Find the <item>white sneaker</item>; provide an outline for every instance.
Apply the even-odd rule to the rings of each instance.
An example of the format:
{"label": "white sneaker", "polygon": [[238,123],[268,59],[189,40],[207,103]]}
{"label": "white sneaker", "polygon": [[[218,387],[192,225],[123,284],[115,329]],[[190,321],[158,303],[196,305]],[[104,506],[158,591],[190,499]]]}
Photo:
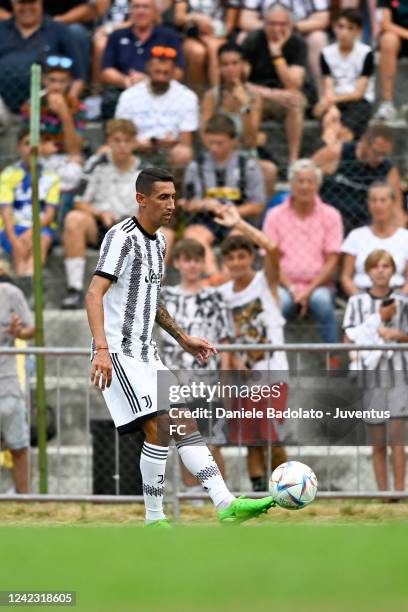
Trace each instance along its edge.
{"label": "white sneaker", "polygon": [[380,105],[375,115],[375,118],[384,121],[395,121],[398,117],[398,112],[396,108],[393,103],[394,102],[388,101],[383,101]]}

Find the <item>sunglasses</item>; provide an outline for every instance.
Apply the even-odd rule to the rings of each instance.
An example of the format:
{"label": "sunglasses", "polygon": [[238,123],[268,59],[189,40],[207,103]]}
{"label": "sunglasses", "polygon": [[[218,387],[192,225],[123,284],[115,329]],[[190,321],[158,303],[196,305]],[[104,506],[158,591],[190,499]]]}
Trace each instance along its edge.
{"label": "sunglasses", "polygon": [[175,59],[177,55],[177,51],[174,48],[170,47],[158,46],[156,46],[152,48],[151,53],[151,57],[158,58],[163,57],[171,59]]}
{"label": "sunglasses", "polygon": [[48,56],[46,60],[46,65],[51,68],[55,68],[56,67],[64,69],[69,69],[71,68],[73,64],[73,60],[71,58],[58,56]]}

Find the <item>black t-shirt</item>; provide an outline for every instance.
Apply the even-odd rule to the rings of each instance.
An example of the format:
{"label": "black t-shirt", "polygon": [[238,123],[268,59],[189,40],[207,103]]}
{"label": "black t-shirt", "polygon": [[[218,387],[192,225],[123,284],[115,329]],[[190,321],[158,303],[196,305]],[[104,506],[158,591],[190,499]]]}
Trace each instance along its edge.
{"label": "black t-shirt", "polygon": [[[89,0],[44,0],[44,12],[52,16],[61,15],[78,6],[89,3]],[[0,0],[0,7],[11,12],[12,13],[11,0]]]}
{"label": "black t-shirt", "polygon": [[385,8],[391,10],[392,15],[392,19],[394,23],[404,28],[408,28],[408,0],[377,0],[377,6],[380,8]]}
{"label": "black t-shirt", "polygon": [[[282,84],[279,78],[273,62],[265,32],[262,28],[249,34],[243,44],[245,58],[251,66],[249,80],[255,84],[267,86],[273,88],[282,88]],[[297,65],[305,68],[307,54],[306,45],[303,39],[293,33],[282,48],[282,53],[288,65]]]}

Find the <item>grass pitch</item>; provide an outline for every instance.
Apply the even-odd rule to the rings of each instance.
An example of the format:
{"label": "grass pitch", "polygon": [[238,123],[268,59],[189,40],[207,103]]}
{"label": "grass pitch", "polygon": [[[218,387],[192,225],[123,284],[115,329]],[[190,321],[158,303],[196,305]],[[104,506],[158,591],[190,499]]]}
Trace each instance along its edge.
{"label": "grass pitch", "polygon": [[406,536],[408,525],[408,504],[325,502],[321,501],[296,513],[273,508],[266,517],[237,528],[220,527],[215,523],[212,507],[197,509],[183,508],[183,523],[171,530],[147,530],[142,527],[140,506],[105,506],[61,504],[0,504],[0,510],[0,590],[75,590],[77,594],[77,609],[86,611],[197,612],[259,612],[274,610],[285,612],[325,612],[384,611],[390,609],[407,609],[408,593]]}

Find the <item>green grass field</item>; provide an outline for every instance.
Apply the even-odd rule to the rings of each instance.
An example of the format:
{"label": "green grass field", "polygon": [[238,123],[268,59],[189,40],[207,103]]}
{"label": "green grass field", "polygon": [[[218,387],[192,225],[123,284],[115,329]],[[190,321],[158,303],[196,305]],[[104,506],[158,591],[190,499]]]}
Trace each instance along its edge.
{"label": "green grass field", "polygon": [[213,515],[209,509],[184,511],[184,518],[191,520],[170,530],[150,531],[142,527],[139,510],[127,507],[55,506],[0,505],[2,524],[0,528],[0,590],[76,590],[78,610],[123,612],[124,611],[253,612],[272,610],[283,612],[334,611],[339,612],[404,610],[408,607],[407,551],[408,505],[316,503],[309,509],[294,513],[273,510],[261,521],[237,528],[223,528],[210,521]]}

